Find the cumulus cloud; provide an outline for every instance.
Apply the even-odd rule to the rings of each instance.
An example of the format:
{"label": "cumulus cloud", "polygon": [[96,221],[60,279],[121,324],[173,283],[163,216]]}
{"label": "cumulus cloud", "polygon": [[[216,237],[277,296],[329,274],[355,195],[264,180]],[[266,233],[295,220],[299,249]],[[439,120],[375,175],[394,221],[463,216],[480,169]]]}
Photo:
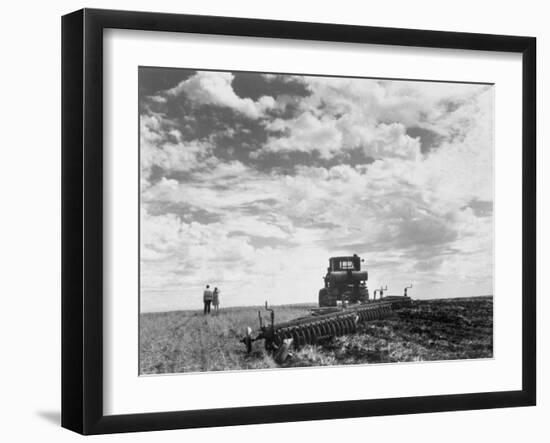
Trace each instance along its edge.
{"label": "cumulus cloud", "polygon": [[226,72],[218,72],[200,71],[166,92],[167,96],[178,96],[183,93],[189,99],[195,103],[206,105],[212,105],[230,108],[252,119],[257,119],[263,116],[265,112],[275,106],[275,101],[273,97],[267,96],[262,96],[256,102],[249,98],[241,98],[235,92],[232,86],[234,74]]}
{"label": "cumulus cloud", "polygon": [[336,119],[326,115],[319,117],[308,111],[293,119],[285,121],[277,119],[267,125],[266,130],[273,132],[281,132],[286,135],[269,136],[267,141],[261,150],[252,152],[252,157],[258,157],[267,152],[275,153],[286,152],[318,152],[322,158],[329,159],[343,152],[359,148],[363,151],[365,156],[376,158],[392,157],[415,158],[420,155],[420,141],[407,135],[405,126],[399,123],[373,125],[357,123],[351,115],[346,115]]}
{"label": "cumulus cloud", "polygon": [[[279,131],[288,132],[289,136],[284,137],[276,136],[270,136],[262,151],[277,152],[302,151],[306,152],[317,151],[325,158],[330,158],[334,152],[340,149],[342,141],[342,135],[336,127],[335,121],[327,118],[323,119],[318,118],[309,112],[305,112],[294,119],[289,121],[277,120],[267,125],[266,129],[273,131]],[[255,156],[259,155],[258,151],[253,153]]]}
{"label": "cumulus cloud", "polygon": [[317,152],[324,158],[330,158],[343,152],[355,149],[361,149],[365,156],[376,158],[396,157],[414,159],[420,156],[420,139],[407,135],[407,128],[416,127],[428,129],[443,137],[464,134],[464,126],[471,122],[472,114],[467,114],[467,106],[461,106],[466,102],[474,100],[486,87],[475,85],[440,84],[385,81],[314,77],[301,77],[302,81],[312,93],[299,102],[299,114],[289,119],[277,119],[266,124],[266,131],[275,132],[260,150],[251,155],[256,157],[269,153],[300,151],[305,152]]}
{"label": "cumulus cloud", "polygon": [[213,146],[209,140],[196,140],[184,141],[179,130],[173,127],[173,122],[167,121],[163,116],[155,114],[145,114],[140,117],[140,128],[141,172],[143,180],[147,181],[154,166],[166,172],[195,170],[200,167],[209,167],[217,160],[212,156]]}

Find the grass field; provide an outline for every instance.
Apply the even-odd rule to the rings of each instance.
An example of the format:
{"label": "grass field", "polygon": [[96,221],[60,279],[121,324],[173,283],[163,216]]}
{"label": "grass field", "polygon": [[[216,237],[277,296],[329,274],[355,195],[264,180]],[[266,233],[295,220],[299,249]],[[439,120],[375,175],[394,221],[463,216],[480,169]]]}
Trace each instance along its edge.
{"label": "grass field", "polygon": [[[356,334],[336,338],[321,345],[307,346],[293,352],[282,367],[293,367],[437,360],[491,358],[493,351],[493,299],[489,296],[467,298],[414,301],[412,307],[400,310],[391,318],[365,323]],[[253,369],[281,367],[274,362],[270,354],[263,349],[263,342],[254,343],[252,353],[246,354],[244,345],[239,342],[247,326],[258,327],[258,307],[239,307],[222,309],[218,315],[204,316],[201,311],[181,311],[141,314],[140,325],[140,374],[146,374]],[[312,305],[275,306],[276,323],[307,315]]]}

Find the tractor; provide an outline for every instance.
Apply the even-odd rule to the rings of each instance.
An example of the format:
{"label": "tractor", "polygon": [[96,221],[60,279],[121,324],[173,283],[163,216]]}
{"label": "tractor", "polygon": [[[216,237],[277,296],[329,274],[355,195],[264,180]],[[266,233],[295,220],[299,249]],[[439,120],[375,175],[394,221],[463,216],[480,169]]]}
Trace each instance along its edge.
{"label": "tractor", "polygon": [[365,270],[361,270],[361,264],[364,260],[355,254],[352,256],[342,256],[329,258],[329,265],[327,269],[327,273],[324,278],[324,288],[320,289],[319,294],[319,307],[332,307],[337,306],[339,301],[343,304],[350,304],[367,303],[369,300],[369,292],[366,283],[368,279],[368,272]]}

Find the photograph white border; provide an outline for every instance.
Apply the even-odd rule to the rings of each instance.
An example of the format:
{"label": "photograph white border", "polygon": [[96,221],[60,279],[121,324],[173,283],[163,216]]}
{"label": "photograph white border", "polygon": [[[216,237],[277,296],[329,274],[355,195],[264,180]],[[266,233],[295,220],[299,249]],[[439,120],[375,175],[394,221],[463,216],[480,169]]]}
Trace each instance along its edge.
{"label": "photograph white border", "polygon": [[[500,391],[521,389],[522,200],[522,70],[520,54],[475,51],[396,47],[357,44],[122,30],[104,30],[104,304],[104,415],[248,406]],[[138,170],[138,66],[179,67],[210,69],[432,80],[484,82],[495,83],[495,211],[494,358],[482,360],[373,365],[230,372],[212,372],[153,377],[138,377]]]}

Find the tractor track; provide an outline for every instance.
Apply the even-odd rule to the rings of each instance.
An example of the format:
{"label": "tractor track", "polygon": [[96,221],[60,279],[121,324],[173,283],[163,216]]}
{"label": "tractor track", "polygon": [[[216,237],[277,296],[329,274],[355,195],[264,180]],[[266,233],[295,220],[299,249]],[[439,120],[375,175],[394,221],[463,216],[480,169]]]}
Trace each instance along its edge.
{"label": "tractor track", "polygon": [[186,354],[188,354],[186,343],[187,340],[192,338],[189,333],[189,329],[188,325],[192,322],[194,316],[185,316],[178,324],[171,329],[172,352],[172,356],[170,359],[170,364],[173,368],[168,372],[174,372],[175,365],[179,367],[178,361],[182,363],[185,368],[185,362],[187,359]]}
{"label": "tractor track", "polygon": [[[207,351],[208,347],[205,341],[202,327],[199,327],[198,330],[199,355],[200,367],[201,371],[206,371],[208,368],[208,364]],[[208,335],[210,335],[210,331],[211,329],[206,316],[203,320],[203,325],[207,325],[206,326],[203,331]]]}

